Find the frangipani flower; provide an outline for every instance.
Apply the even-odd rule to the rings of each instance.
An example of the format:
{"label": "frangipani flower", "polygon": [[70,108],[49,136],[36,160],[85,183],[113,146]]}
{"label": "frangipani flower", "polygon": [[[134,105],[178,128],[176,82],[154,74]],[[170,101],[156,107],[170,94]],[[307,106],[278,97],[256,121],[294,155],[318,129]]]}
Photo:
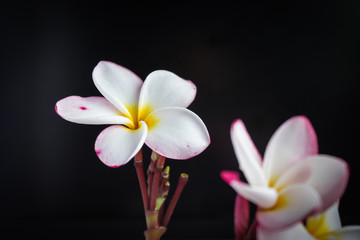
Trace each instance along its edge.
{"label": "frangipani flower", "polygon": [[168,158],[177,159],[188,159],[202,152],[210,143],[208,131],[202,120],[194,113],[186,108],[194,100],[196,93],[196,87],[191,81],[187,81],[168,71],[158,70],[149,74],[144,82],[130,70],[111,62],[101,61],[95,68],[92,75],[95,85],[104,97],[87,97],[71,96],[58,101],[56,105],[56,111],[63,118],[74,123],[87,124],[113,124],[102,131],[97,138],[95,144],[95,150],[102,163],[112,167],[117,167],[125,164],[132,159],[141,148],[144,143],[154,151]]}
{"label": "frangipani flower", "polygon": [[257,228],[257,239],[262,240],[289,240],[287,239],[297,240],[356,240],[360,239],[360,226],[351,226],[341,227],[341,223],[338,210],[338,204],[337,202],[332,206],[328,210],[324,212],[308,218],[305,225],[301,223],[296,224],[287,229],[279,231],[267,231],[261,228]]}
{"label": "frangipani flower", "polygon": [[242,120],[235,120],[231,128],[231,137],[233,145],[240,167],[247,180],[248,184],[241,181],[236,172],[225,171],[221,173],[222,178],[239,194],[259,206],[256,215],[256,219],[259,225],[265,229],[278,229],[285,228],[303,219],[309,215],[317,213],[330,207],[344,192],[348,179],[348,166],[342,159],[327,155],[318,155],[317,137],[311,124],[305,116],[297,116],[290,119],[280,126],[271,138],[266,148],[263,160],[251,139]]}

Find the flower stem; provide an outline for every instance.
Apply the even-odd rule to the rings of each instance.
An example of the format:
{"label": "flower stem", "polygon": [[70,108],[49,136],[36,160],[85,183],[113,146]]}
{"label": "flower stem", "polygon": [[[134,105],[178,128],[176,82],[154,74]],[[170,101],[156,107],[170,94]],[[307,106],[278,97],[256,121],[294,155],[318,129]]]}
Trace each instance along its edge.
{"label": "flower stem", "polygon": [[169,166],[167,166],[164,170],[161,176],[161,180],[158,192],[158,194],[156,206],[156,211],[157,209],[159,213],[158,216],[158,222],[162,224],[162,220],[164,212],[164,203],[168,195],[169,190],[170,186],[169,177]]}
{"label": "flower stem", "polygon": [[168,224],[173,213],[174,209],[181,194],[185,186],[188,181],[188,174],[182,173],[181,173],[179,178],[177,187],[171,200],[165,214],[163,219],[162,226],[166,227]]}
{"label": "flower stem", "polygon": [[166,232],[166,228],[162,226],[159,227],[158,224],[158,211],[152,211],[148,210],[147,212],[146,210],[146,217],[147,229],[144,233],[145,237],[146,240],[160,240],[161,236]]}
{"label": "flower stem", "polygon": [[156,152],[152,152],[151,156],[151,160],[149,166],[148,165],[147,176],[148,192],[148,196],[150,199],[151,194],[152,180],[153,180],[154,170],[158,157],[158,154]]}
{"label": "flower stem", "polygon": [[141,150],[135,155],[134,165],[136,169],[144,205],[147,229],[144,233],[146,240],[160,240],[161,236],[166,232],[167,226],[173,213],[174,209],[181,194],[188,180],[188,175],[184,173],[180,174],[177,187],[170,202],[166,211],[164,211],[164,202],[168,195],[170,185],[169,178],[169,166],[164,169],[165,157],[153,152],[147,172],[148,177],[146,183],[143,167],[143,159]]}
{"label": "flower stem", "polygon": [[160,178],[164,165],[165,161],[165,157],[158,155],[158,160],[157,158],[156,166],[154,169],[154,173],[152,181],[151,191],[150,198],[150,208],[148,208],[152,211],[155,210],[156,204],[156,200],[159,186],[160,182]]}
{"label": "flower stem", "polygon": [[165,194],[166,196],[167,194],[166,190],[167,190],[169,189],[165,186],[167,182],[168,184],[169,182],[169,175],[170,167],[168,166],[166,167],[165,167],[161,175],[160,185],[159,186],[159,190],[158,192],[160,196]]}
{"label": "flower stem", "polygon": [[149,230],[150,229],[157,228],[158,226],[158,211],[155,211],[147,210],[145,214],[146,218],[147,229]]}
{"label": "flower stem", "polygon": [[138,178],[139,183],[141,191],[143,202],[145,213],[148,209],[149,203],[148,197],[146,183],[143,168],[142,154],[142,150],[141,150],[135,155],[134,164]]}
{"label": "flower stem", "polygon": [[162,226],[159,227],[147,230],[144,232],[145,238],[147,240],[160,240],[161,236],[166,232],[166,228]]}

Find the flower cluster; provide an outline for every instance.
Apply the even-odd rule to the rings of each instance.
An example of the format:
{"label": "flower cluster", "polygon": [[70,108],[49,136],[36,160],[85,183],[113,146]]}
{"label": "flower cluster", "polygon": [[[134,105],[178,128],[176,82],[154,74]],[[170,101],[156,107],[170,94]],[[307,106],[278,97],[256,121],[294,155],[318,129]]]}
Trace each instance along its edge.
{"label": "flower cluster", "polygon": [[[303,116],[294,116],[281,125],[271,138],[266,148],[263,160],[241,120],[234,120],[231,129],[231,138],[240,169],[243,173],[248,183],[242,182],[237,172],[229,171],[221,171],[221,177],[239,194],[235,206],[235,231],[237,239],[244,239],[256,235],[257,239],[275,239],[279,240],[286,239],[331,239],[331,236],[339,236],[345,239],[354,239],[360,235],[360,226],[341,228],[337,207],[338,201],[344,192],[349,178],[349,167],[345,161],[333,156],[318,154],[317,136],[309,120]],[[247,199],[258,206],[255,219],[251,229],[247,230],[249,216]],[[301,222],[307,218],[306,225]]]}
{"label": "flower cluster", "polygon": [[[118,167],[127,163],[134,158],[134,165],[137,173],[145,211],[147,229],[144,233],[146,240],[159,240],[165,231],[181,193],[188,180],[188,175],[184,173],[180,174],[177,187],[167,207],[164,203],[168,196],[170,184],[169,177],[169,167],[164,166],[166,158],[177,159],[188,159],[199,154],[207,148],[210,143],[210,138],[206,126],[198,116],[187,108],[195,98],[197,88],[192,82],[183,79],[173,73],[163,70],[154,71],[147,76],[144,82],[135,74],[129,70],[112,62],[102,61],[93,69],[93,82],[103,97],[90,97],[70,96],[57,102],[55,108],[57,113],[66,120],[82,124],[111,124],[98,135],[95,144],[95,151],[100,160],[107,166]],[[341,227],[338,209],[339,200],[344,192],[349,178],[349,167],[345,161],[336,157],[318,153],[317,137],[309,120],[303,116],[294,116],[281,125],[270,139],[262,158],[249,135],[243,122],[239,119],[234,121],[231,128],[231,139],[240,168],[248,183],[242,181],[238,172],[230,171],[222,171],[221,176],[237,193],[234,212],[235,234],[237,240],[250,239],[267,240],[358,239],[360,235],[360,226]],[[143,166],[142,148],[145,143],[153,152],[145,178]],[[249,201],[258,206],[253,224],[249,228]]]}

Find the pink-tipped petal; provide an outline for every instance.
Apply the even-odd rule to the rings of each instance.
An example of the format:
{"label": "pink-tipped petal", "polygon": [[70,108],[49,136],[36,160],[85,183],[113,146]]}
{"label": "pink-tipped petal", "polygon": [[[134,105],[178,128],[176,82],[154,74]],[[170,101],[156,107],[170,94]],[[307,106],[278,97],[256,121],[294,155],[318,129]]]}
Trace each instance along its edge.
{"label": "pink-tipped petal", "polygon": [[313,155],[318,153],[317,137],[313,128],[309,120],[303,116],[296,116],[289,119],[278,128],[270,140],[265,151],[263,166],[267,178],[272,185],[285,170],[296,162],[308,156]]}
{"label": "pink-tipped petal", "polygon": [[234,150],[239,163],[240,168],[243,172],[246,178],[250,185],[255,186],[267,186],[268,184],[261,166],[262,162],[261,157],[258,151],[250,137],[247,131],[243,122],[239,119],[234,121],[231,127],[231,138]]}
{"label": "pink-tipped petal", "polygon": [[318,214],[307,218],[306,223],[306,227],[307,229],[313,236],[318,237],[333,231],[341,228],[341,222],[338,210],[338,201],[334,204],[324,212]]}
{"label": "pink-tipped petal", "polygon": [[309,187],[302,185],[293,185],[286,188],[279,193],[278,201],[276,203],[273,208],[260,210],[257,213],[256,217],[259,224],[262,228],[270,230],[277,230],[284,229],[302,220],[318,207],[321,203],[320,197],[317,192],[313,189]]}
{"label": "pink-tipped petal", "polygon": [[321,239],[336,240],[340,239],[343,240],[359,240],[360,238],[360,226],[358,225],[354,226],[346,226],[335,231],[329,233],[322,237]]}
{"label": "pink-tipped petal", "polygon": [[137,118],[137,105],[140,92],[143,81],[135,74],[129,70],[121,66],[111,62],[105,61],[100,61],[94,69],[92,74],[95,85],[102,95],[121,111],[125,116],[133,120],[134,122],[138,120],[133,118]]}
{"label": "pink-tipped petal", "polygon": [[260,240],[316,240],[316,238],[312,237],[307,231],[303,225],[303,224],[300,223],[283,230],[274,231],[263,229],[265,228],[259,227],[257,229],[257,239]]}
{"label": "pink-tipped petal", "polygon": [[234,227],[236,239],[245,239],[245,235],[246,236],[249,223],[249,219],[250,209],[248,200],[244,198],[240,195],[237,195],[236,197],[234,209]]}
{"label": "pink-tipped petal", "polygon": [[317,210],[321,212],[321,211],[325,210],[337,201],[341,197],[345,190],[349,176],[349,169],[347,163],[341,159],[327,155],[317,155],[313,156],[310,156],[292,166],[288,171],[283,174],[276,183],[274,187],[279,187],[288,186],[292,184],[305,184],[315,189],[321,197],[322,203],[322,208]]}
{"label": "pink-tipped petal", "polygon": [[141,90],[139,102],[139,120],[145,119],[148,114],[161,108],[168,107],[188,107],[194,99],[196,95],[196,87],[191,81],[185,80],[181,78],[173,73],[165,70],[158,70],[149,74],[145,80]]}
{"label": "pink-tipped petal", "polygon": [[88,97],[84,98],[79,96],[69,96],[57,102],[55,108],[57,113],[63,118],[68,121],[76,123],[85,124],[132,124],[131,120],[121,115],[117,108],[116,108],[108,101],[102,97]]}
{"label": "pink-tipped petal", "polygon": [[121,166],[125,164],[132,159],[141,148],[145,141],[147,134],[147,127],[145,123],[141,121],[137,130],[132,130],[128,128],[121,125],[114,125],[107,128],[100,133],[96,140],[95,145],[95,151],[102,162],[106,165],[110,167],[117,167]]}
{"label": "pink-tipped petal", "polygon": [[197,115],[189,110],[184,108],[177,108],[163,108],[149,115],[145,120],[148,126],[149,130],[148,136],[146,140],[146,145],[150,147],[154,151],[168,158],[177,159],[187,159],[196,156],[206,149],[210,142],[209,134],[205,125]]}
{"label": "pink-tipped petal", "polygon": [[240,181],[239,174],[238,172],[232,171],[221,171],[220,175],[223,180],[228,184],[230,185],[232,181]]}
{"label": "pink-tipped petal", "polygon": [[234,180],[230,182],[230,186],[240,195],[262,208],[270,208],[276,204],[278,196],[277,191],[271,188],[258,186],[251,186],[247,184],[240,181],[241,180]]}

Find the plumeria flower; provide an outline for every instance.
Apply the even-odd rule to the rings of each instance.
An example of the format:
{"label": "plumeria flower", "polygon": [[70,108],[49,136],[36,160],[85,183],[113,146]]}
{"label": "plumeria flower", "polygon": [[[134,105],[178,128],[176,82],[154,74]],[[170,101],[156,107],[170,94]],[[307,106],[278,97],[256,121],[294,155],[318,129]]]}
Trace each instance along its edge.
{"label": "plumeria flower", "polygon": [[257,228],[257,239],[262,240],[289,240],[287,239],[297,240],[356,240],[360,239],[360,226],[350,226],[342,227],[338,210],[338,204],[337,202],[332,206],[328,210],[324,212],[308,218],[305,225],[301,223],[296,224],[287,229],[280,231],[267,231],[261,228]]}
{"label": "plumeria flower", "polygon": [[118,167],[130,161],[142,147],[144,143],[155,152],[168,158],[177,159],[188,159],[202,152],[210,143],[208,131],[202,120],[194,113],[186,108],[194,100],[196,93],[196,87],[191,81],[187,81],[168,71],[158,70],[149,74],[144,82],[135,74],[129,70],[112,62],[102,61],[94,68],[92,76],[94,83],[97,88],[104,97],[90,97],[70,96],[57,102],[56,111],[61,117],[71,122],[83,124],[113,124],[101,132],[95,141],[95,151],[102,162],[111,167]]}
{"label": "plumeria flower", "polygon": [[265,229],[271,230],[285,228],[303,219],[309,215],[323,211],[332,205],[343,193],[346,187],[349,173],[348,166],[343,160],[329,155],[318,155],[317,137],[311,124],[305,116],[294,116],[281,125],[271,138],[266,148],[263,161],[241,120],[234,120],[231,129],[231,139],[240,167],[247,180],[248,184],[241,181],[236,172],[226,171],[221,172],[222,178],[239,194],[258,206],[256,217],[257,223]]}

